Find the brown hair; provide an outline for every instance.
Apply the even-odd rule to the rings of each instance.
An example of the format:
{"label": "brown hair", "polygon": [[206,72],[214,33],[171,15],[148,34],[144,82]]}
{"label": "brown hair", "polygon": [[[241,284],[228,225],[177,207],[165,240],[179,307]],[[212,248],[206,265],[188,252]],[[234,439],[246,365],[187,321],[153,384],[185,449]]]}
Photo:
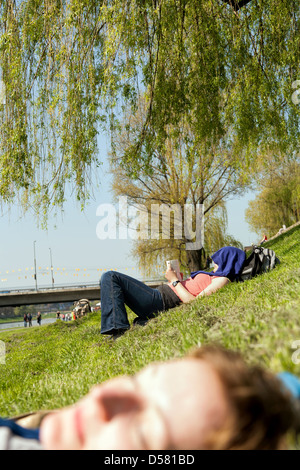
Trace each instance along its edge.
{"label": "brown hair", "polygon": [[289,393],[285,390],[277,377],[258,366],[248,366],[239,354],[219,346],[212,345],[202,347],[192,352],[190,356],[204,360],[210,364],[216,372],[222,383],[230,406],[231,416],[229,420],[222,429],[209,438],[208,447],[214,449],[263,449],[276,450],[284,448],[288,431],[299,429],[299,411]]}

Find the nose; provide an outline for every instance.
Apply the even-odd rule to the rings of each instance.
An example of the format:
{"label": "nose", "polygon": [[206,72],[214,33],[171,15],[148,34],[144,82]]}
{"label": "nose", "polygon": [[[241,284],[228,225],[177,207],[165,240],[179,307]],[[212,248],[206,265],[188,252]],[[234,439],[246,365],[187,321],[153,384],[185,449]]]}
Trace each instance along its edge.
{"label": "nose", "polygon": [[101,419],[106,422],[112,420],[116,415],[130,413],[142,410],[144,405],[141,398],[137,392],[133,387],[126,384],[121,384],[116,382],[108,385],[100,385],[95,387],[91,392],[91,399],[93,400],[99,414],[101,414]]}

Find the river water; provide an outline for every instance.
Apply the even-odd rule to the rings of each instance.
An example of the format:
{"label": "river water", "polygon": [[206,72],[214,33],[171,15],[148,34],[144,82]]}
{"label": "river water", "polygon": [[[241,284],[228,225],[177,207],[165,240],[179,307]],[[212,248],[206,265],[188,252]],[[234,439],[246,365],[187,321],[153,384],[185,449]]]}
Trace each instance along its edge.
{"label": "river water", "polygon": [[[25,328],[22,320],[21,322],[1,323],[0,324],[0,332],[1,330],[12,329],[21,328]],[[42,321],[41,324],[47,324],[52,323],[56,321],[56,318],[49,318],[43,319],[42,317]],[[34,327],[38,326],[36,319],[33,319],[32,322],[32,327]],[[28,325],[26,328],[29,328]]]}

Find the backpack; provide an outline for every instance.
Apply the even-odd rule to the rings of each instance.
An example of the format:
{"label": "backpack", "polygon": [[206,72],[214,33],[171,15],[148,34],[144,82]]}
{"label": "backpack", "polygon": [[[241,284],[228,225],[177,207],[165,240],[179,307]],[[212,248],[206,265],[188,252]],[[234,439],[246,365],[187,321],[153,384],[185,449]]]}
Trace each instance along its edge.
{"label": "backpack", "polygon": [[252,278],[259,274],[269,271],[275,268],[276,265],[280,263],[280,260],[276,256],[275,251],[259,246],[253,246],[252,251],[250,255],[245,261],[241,272],[238,277],[237,281],[242,282]]}

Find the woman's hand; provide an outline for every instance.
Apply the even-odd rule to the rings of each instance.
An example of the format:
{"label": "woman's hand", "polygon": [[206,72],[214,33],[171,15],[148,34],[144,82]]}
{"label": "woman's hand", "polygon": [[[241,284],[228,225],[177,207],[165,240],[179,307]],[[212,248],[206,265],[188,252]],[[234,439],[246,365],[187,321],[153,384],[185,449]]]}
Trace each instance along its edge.
{"label": "woman's hand", "polygon": [[165,274],[166,279],[170,282],[176,281],[177,280],[181,280],[179,279],[178,278],[176,273],[172,268],[168,268]]}

